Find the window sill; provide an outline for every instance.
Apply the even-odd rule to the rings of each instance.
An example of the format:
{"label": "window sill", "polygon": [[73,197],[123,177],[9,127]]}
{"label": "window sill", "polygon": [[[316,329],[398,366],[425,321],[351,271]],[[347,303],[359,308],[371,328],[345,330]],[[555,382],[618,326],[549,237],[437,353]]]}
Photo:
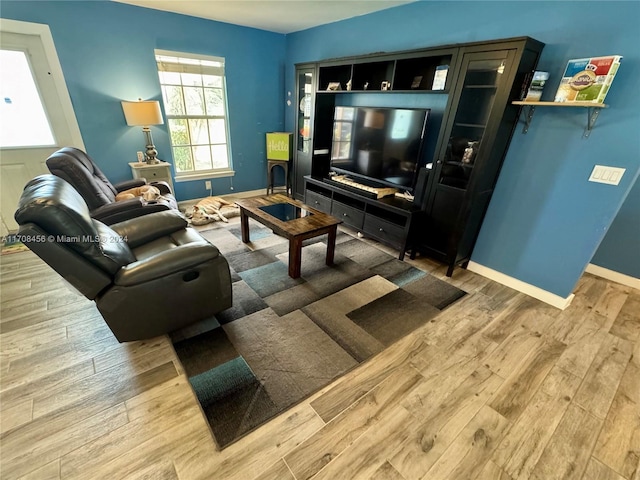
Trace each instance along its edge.
{"label": "window sill", "polygon": [[184,175],[176,175],[174,179],[176,183],[207,179],[227,177],[231,177],[235,175],[235,171],[231,170],[225,170],[225,171],[197,173]]}

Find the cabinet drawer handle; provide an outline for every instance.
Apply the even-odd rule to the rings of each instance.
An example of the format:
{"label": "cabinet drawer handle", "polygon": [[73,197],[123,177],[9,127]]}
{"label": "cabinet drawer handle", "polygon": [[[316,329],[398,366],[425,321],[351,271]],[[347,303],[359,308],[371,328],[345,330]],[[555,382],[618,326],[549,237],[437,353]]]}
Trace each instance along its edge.
{"label": "cabinet drawer handle", "polygon": [[381,232],[384,232],[383,228],[379,228],[380,233]]}
{"label": "cabinet drawer handle", "polygon": [[347,217],[349,215],[347,213],[343,213],[343,217]]}
{"label": "cabinet drawer handle", "polygon": [[318,201],[314,201],[315,206],[316,205],[319,205],[319,202]]}

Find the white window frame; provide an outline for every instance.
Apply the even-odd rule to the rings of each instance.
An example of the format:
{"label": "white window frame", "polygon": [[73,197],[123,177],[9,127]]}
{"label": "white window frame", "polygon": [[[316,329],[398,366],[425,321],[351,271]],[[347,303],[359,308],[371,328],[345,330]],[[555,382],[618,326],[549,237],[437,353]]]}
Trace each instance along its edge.
{"label": "white window frame", "polygon": [[[224,109],[224,117],[209,115],[171,115],[168,113],[165,104],[165,114],[167,119],[172,155],[175,168],[174,146],[171,140],[171,133],[169,120],[176,119],[206,119],[213,118],[218,119],[223,118],[225,126],[226,144],[228,163],[226,168],[216,168],[205,170],[197,170],[186,172],[180,172],[174,168],[175,172],[175,181],[180,182],[212,178],[234,176],[233,164],[230,139],[229,116],[229,111],[227,97],[226,80],[226,76],[224,68],[225,62],[225,58],[212,56],[156,49],[154,50],[155,56],[163,56],[183,58],[194,60],[203,60],[221,63],[223,67],[210,67],[193,65],[186,65],[169,71],[179,71],[193,73],[189,68],[196,67],[196,74],[198,69],[206,70],[211,69],[218,69],[217,75],[221,75],[223,84],[222,89]],[[158,61],[156,61],[158,72],[162,71]],[[169,84],[163,84],[161,79],[161,87]],[[165,66],[164,71],[168,71]],[[193,143],[188,145],[192,147]]]}

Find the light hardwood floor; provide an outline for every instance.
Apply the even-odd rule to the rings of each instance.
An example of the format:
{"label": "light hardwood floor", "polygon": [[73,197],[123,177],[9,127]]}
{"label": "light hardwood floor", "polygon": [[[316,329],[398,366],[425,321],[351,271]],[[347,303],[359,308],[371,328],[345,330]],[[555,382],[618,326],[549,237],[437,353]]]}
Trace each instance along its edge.
{"label": "light hardwood floor", "polygon": [[[0,447],[2,479],[281,479],[405,479],[503,480],[528,479],[640,480],[640,292],[590,275],[580,280],[572,306],[563,312],[459,268],[449,281],[470,293],[425,326],[308,399],[221,452],[217,451],[204,418],[166,336],[122,345],[115,340],[90,301],[71,291],[54,272],[30,252],[1,256]],[[445,280],[443,267],[419,258],[416,264]]]}

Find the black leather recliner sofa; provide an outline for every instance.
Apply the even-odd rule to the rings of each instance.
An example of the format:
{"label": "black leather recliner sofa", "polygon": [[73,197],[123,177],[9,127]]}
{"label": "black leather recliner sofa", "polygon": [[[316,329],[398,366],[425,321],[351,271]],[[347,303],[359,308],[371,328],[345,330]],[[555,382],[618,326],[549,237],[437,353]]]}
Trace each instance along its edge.
{"label": "black leather recliner sofa", "polygon": [[98,309],[117,339],[121,342],[151,338],[208,318],[232,305],[232,292],[229,265],[218,249],[188,225],[183,216],[177,210],[168,210],[135,218],[109,226],[91,218],[88,207],[78,192],[65,181],[52,175],[42,175],[32,180],[25,186],[15,214],[21,240],[33,251],[85,296],[96,302]]}
{"label": "black leather recliner sofa", "polygon": [[161,211],[178,208],[176,200],[166,182],[156,182],[150,183],[159,189],[162,195],[160,199],[150,202],[138,197],[133,199],[116,202],[115,198],[118,193],[128,189],[145,185],[146,181],[142,179],[136,179],[123,182],[114,185],[110,182],[99,168],[87,154],[81,150],[71,147],[64,147],[51,155],[46,161],[47,166],[50,172],[71,184],[80,194],[87,204],[92,217],[108,225],[139,216]]}

